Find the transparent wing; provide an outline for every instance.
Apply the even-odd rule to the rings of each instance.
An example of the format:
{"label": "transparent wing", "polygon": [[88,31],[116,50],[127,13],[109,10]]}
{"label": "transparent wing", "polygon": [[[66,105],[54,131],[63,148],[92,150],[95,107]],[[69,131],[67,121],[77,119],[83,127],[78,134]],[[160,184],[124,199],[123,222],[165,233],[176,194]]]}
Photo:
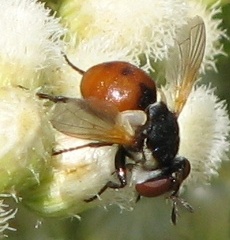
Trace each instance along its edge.
{"label": "transparent wing", "polygon": [[169,60],[166,67],[166,81],[171,92],[172,98],[175,104],[174,106],[174,110],[177,115],[179,115],[183,108],[195,82],[203,59],[205,48],[206,37],[205,30],[205,26],[203,21],[201,17],[197,16],[190,20],[187,25],[182,28],[178,35],[176,41],[176,45],[171,51],[169,56]]}
{"label": "transparent wing", "polygon": [[108,106],[100,102],[86,101],[82,99],[67,98],[63,98],[59,101],[51,99],[52,98],[45,96],[55,102],[53,113],[51,118],[51,122],[54,128],[63,133],[70,136],[80,138],[104,142],[109,143],[126,144],[130,144],[133,140],[133,136],[122,125],[117,122],[117,117],[119,112],[112,108],[112,106]]}

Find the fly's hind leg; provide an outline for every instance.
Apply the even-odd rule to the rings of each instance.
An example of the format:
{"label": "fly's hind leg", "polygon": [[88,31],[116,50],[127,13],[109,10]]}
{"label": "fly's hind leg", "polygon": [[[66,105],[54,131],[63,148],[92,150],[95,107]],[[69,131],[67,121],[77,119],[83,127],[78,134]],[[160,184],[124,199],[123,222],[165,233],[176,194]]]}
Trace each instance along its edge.
{"label": "fly's hind leg", "polygon": [[126,157],[126,152],[124,148],[123,147],[119,147],[115,157],[115,172],[119,181],[119,183],[113,182],[114,181],[109,181],[102,187],[98,193],[90,198],[83,200],[86,202],[90,202],[97,199],[97,198],[109,188],[115,189],[119,189],[125,187],[127,184],[126,165],[125,159]]}

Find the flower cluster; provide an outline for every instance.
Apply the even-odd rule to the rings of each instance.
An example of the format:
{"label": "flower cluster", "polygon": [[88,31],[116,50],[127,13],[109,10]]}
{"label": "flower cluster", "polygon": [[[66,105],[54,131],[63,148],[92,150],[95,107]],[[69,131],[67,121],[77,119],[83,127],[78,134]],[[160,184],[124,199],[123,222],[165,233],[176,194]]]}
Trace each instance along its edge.
{"label": "flower cluster", "polygon": [[[202,67],[203,73],[210,68],[216,70],[215,63],[216,56],[224,53],[219,41],[222,37],[226,37],[225,32],[219,26],[221,22],[213,17],[221,10],[216,3],[209,9],[200,3],[194,1],[174,0],[157,1],[149,0],[134,0],[130,9],[130,1],[126,0],[121,1],[93,0],[78,1],[69,0],[61,1],[58,12],[60,18],[56,18],[44,5],[35,0],[5,0],[1,2],[0,41],[0,107],[1,112],[0,123],[0,159],[1,163],[0,176],[0,194],[11,194],[21,198],[28,207],[44,216],[73,216],[92,206],[99,205],[117,204],[122,208],[131,208],[135,200],[135,192],[132,185],[118,191],[108,190],[101,197],[101,201],[87,203],[83,200],[96,194],[106,182],[113,179],[114,165],[114,158],[117,146],[109,146],[97,148],[88,147],[73,151],[67,151],[62,154],[52,156],[53,149],[65,149],[86,144],[88,141],[69,137],[56,131],[48,121],[52,113],[52,105],[47,101],[36,97],[37,92],[75,97],[81,97],[80,88],[81,75],[72,69],[63,59],[63,51],[73,63],[81,69],[85,70],[98,63],[114,60],[121,60],[130,62],[136,65],[141,65],[145,70],[154,72],[157,66],[163,68],[169,54],[169,49],[173,47],[177,31],[192,17],[198,14],[203,18],[206,27],[207,39],[205,55]],[[228,137],[230,130],[230,122],[226,108],[226,103],[218,98],[215,94],[214,88],[205,86],[194,87],[178,120],[181,133],[181,142],[179,154],[185,156],[190,160],[192,167],[192,173],[186,184],[193,182],[203,183],[209,181],[212,176],[217,174],[221,161],[227,159],[226,154],[229,149]],[[1,204],[0,219],[0,232],[9,227],[7,221],[14,217],[16,211],[4,211],[5,205]],[[168,92],[164,92],[166,99]]]}

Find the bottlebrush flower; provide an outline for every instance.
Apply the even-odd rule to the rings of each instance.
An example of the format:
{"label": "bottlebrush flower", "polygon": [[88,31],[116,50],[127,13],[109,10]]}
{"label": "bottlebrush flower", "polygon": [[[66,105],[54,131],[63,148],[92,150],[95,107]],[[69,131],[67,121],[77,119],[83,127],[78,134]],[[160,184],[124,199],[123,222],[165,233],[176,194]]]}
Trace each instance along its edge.
{"label": "bottlebrush flower", "polygon": [[[219,26],[221,21],[213,18],[220,10],[217,3],[209,9],[203,4],[192,1],[152,1],[146,0],[141,2],[137,1],[132,1],[132,8],[130,8],[129,3],[125,1],[100,1],[100,3],[90,0],[82,2],[65,0],[60,9],[60,14],[70,30],[71,44],[67,51],[67,56],[69,52],[71,61],[78,67],[85,70],[97,63],[111,60],[126,60],[137,65],[140,64],[140,56],[146,55],[146,64],[142,67],[146,70],[156,68],[152,62],[163,60],[159,65],[164,69],[164,63],[167,62],[169,52],[175,43],[175,39],[180,28],[187,23],[189,19],[198,14],[204,21],[206,29],[206,45],[204,57],[201,70],[204,73],[206,69],[215,69],[215,57],[224,53],[219,42],[221,38],[226,37],[225,32]],[[178,120],[180,128],[181,140],[179,154],[188,158],[191,163],[192,168],[192,172],[186,183],[192,182],[207,183],[213,175],[216,175],[221,162],[223,159],[227,160],[226,154],[229,150],[228,136],[230,131],[229,126],[230,124],[226,107],[226,103],[219,100],[215,94],[211,87],[200,86],[194,88]],[[135,197],[130,194],[127,186],[124,191],[119,189],[125,206],[127,202],[135,202]],[[167,87],[166,85],[160,88],[164,93],[168,106],[172,105]],[[68,73],[74,74],[80,83],[81,76],[70,68],[67,72],[68,78],[72,79]],[[74,94],[70,89],[71,96],[81,96],[79,88],[74,88],[79,90]],[[193,112],[198,114],[196,124],[191,121],[196,118]],[[205,111],[199,111],[200,106],[207,110]],[[92,195],[101,189],[97,188]],[[111,154],[111,162],[115,158]],[[205,135],[198,129],[202,128]],[[103,161],[103,158],[98,158],[98,161]],[[114,199],[115,192],[110,199]],[[104,200],[104,194],[100,197]],[[131,197],[127,199],[127,194]]]}
{"label": "bottlebrush flower", "polygon": [[[225,32],[219,28],[220,21],[213,18],[218,11],[218,7],[214,6],[211,10],[200,4],[196,4],[191,1],[174,0],[158,1],[147,0],[139,1],[132,1],[132,8],[129,0],[117,1],[73,1],[66,0],[61,2],[59,14],[63,21],[69,29],[67,47],[62,39],[65,31],[60,25],[58,20],[41,4],[34,0],[12,1],[2,1],[0,12],[3,20],[0,24],[2,30],[0,44],[1,59],[0,63],[1,97],[1,112],[0,125],[3,132],[2,137],[2,156],[1,161],[4,168],[3,180],[0,185],[2,190],[10,193],[12,189],[22,197],[24,203],[33,211],[49,217],[63,217],[75,216],[86,209],[98,205],[118,204],[122,208],[131,209],[136,199],[132,183],[125,188],[117,191],[108,188],[100,197],[101,199],[87,204],[84,200],[96,194],[107,181],[114,180],[114,158],[117,145],[97,148],[89,147],[73,151],[69,151],[53,156],[51,150],[65,149],[86,144],[85,140],[68,137],[54,130],[51,126],[48,118],[52,118],[53,108],[47,100],[38,99],[35,95],[36,91],[53,94],[77,97],[81,97],[79,87],[82,76],[75,71],[67,64],[63,64],[65,58],[59,53],[64,52],[75,65],[84,70],[98,63],[115,60],[124,60],[139,65],[143,65],[144,70],[156,70],[154,63],[163,68],[169,54],[169,49],[173,47],[178,30],[188,22],[190,18],[199,15],[204,19],[207,31],[207,44],[203,66],[203,73],[208,68],[215,68],[214,58],[223,52],[219,43],[220,37],[225,37]],[[227,113],[226,104],[217,97],[211,87],[200,86],[194,88],[179,118],[181,137],[180,154],[187,157],[190,161],[192,166],[192,172],[186,184],[195,180],[201,184],[210,180],[211,176],[216,174],[221,162],[229,148],[228,139],[230,122]],[[166,87],[162,87],[168,104],[172,104],[168,95]],[[7,178],[9,174],[14,174],[14,179]],[[128,183],[132,180],[131,174],[128,175]],[[32,177],[32,181],[28,180],[28,176]],[[27,89],[19,88],[19,85]]]}
{"label": "bottlebrush flower", "polygon": [[201,16],[204,20],[208,34],[207,35],[206,51],[203,64],[205,68],[215,68],[215,57],[224,53],[222,49],[222,45],[218,43],[221,38],[225,36],[225,32],[220,27],[221,20],[213,18],[220,12],[219,2],[215,3],[209,10],[205,5],[193,0],[188,1],[180,0],[172,0],[160,1],[154,0],[132,1],[132,7],[128,0],[118,1],[103,1],[97,2],[93,0],[87,0],[83,2],[79,1],[66,0],[62,2],[59,10],[63,20],[70,30],[71,37],[75,40],[76,45],[82,41],[90,41],[101,38],[101,44],[109,50],[118,50],[122,48],[129,49],[129,54],[135,61],[139,61],[140,54],[144,54],[147,59],[147,63],[146,68],[155,70],[155,66],[150,63],[167,59],[169,47],[173,46],[177,31],[180,28],[187,22],[188,18],[193,17],[197,15]]}
{"label": "bottlebrush flower", "polygon": [[[56,69],[62,61],[59,55],[63,49],[65,44],[61,39],[65,33],[65,29],[61,27],[58,19],[50,15],[51,11],[44,8],[44,5],[34,0],[23,0],[21,1],[7,0],[1,2],[1,6],[0,13],[1,17],[0,26],[0,107],[1,114],[0,119],[0,144],[1,142],[0,157],[1,166],[0,175],[0,198],[6,194],[15,196],[19,198],[25,190],[34,185],[40,184],[41,179],[44,174],[49,168],[47,164],[51,158],[52,147],[54,143],[54,137],[53,130],[49,122],[47,114],[41,102],[35,96],[38,87],[42,87],[45,84],[49,84],[51,80],[57,76]],[[11,229],[8,224],[8,221],[13,218],[16,212],[12,210],[4,211],[4,205],[0,215],[0,228],[2,233],[4,229]]]}
{"label": "bottlebrush flower", "polygon": [[9,0],[5,0],[1,2],[0,16],[1,14],[0,29],[1,38],[0,41],[0,51],[1,55],[0,62],[0,77],[1,79],[0,86],[15,85],[20,85],[29,88],[35,88],[45,84],[49,84],[52,79],[57,77],[54,70],[63,62],[60,54],[64,47],[64,43],[61,39],[65,33],[65,29],[61,27],[58,19],[50,15],[51,11],[44,8],[44,5],[34,0],[25,0],[19,1]]}

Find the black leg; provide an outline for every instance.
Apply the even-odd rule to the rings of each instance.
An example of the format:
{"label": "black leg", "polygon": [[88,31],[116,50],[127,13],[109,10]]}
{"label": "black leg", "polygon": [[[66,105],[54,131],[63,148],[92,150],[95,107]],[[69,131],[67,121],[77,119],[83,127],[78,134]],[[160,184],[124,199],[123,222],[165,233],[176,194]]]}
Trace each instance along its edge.
{"label": "black leg", "polygon": [[176,225],[177,221],[178,213],[178,205],[181,205],[182,206],[190,212],[193,213],[194,211],[193,207],[187,202],[183,199],[181,198],[177,195],[172,195],[169,197],[172,201],[173,207],[172,205],[171,219],[173,224]]}
{"label": "black leg", "polygon": [[63,55],[64,57],[69,66],[71,67],[80,74],[83,75],[84,75],[85,71],[82,70],[75,66],[68,58],[64,53]]}
{"label": "black leg", "polygon": [[100,147],[113,145],[109,143],[97,142],[91,142],[93,143],[88,143],[83,145],[70,148],[59,150],[55,151],[54,150],[52,154],[53,156],[61,154],[67,152],[76,150],[81,149],[87,147],[93,147],[95,148]]}
{"label": "black leg", "polygon": [[70,98],[62,96],[53,96],[48,94],[42,93],[36,93],[37,96],[42,99],[47,99],[55,103],[60,102],[67,102]]}
{"label": "black leg", "polygon": [[[118,149],[118,150],[115,157],[115,167],[116,173],[120,183],[118,188],[122,188],[127,185],[127,181],[126,164],[126,160],[125,162],[126,155],[126,151],[121,145]],[[113,187],[116,188],[118,187]]]}
{"label": "black leg", "polygon": [[119,182],[120,183],[111,182],[113,181],[108,181],[100,190],[97,194],[90,198],[83,200],[86,202],[90,202],[98,198],[103,192],[109,188],[116,189],[122,188],[126,186],[127,184],[126,167],[125,163],[126,153],[125,149],[123,147],[119,147],[115,157],[115,172],[117,175]]}
{"label": "black leg", "polygon": [[193,212],[193,209],[191,205],[184,200],[178,196],[179,194],[180,187],[185,178],[186,179],[190,172],[190,164],[188,160],[186,158],[177,156],[174,160],[173,166],[172,164],[171,169],[171,175],[173,176],[174,180],[173,188],[172,189],[173,191],[170,197],[169,197],[172,201],[173,206],[172,207],[171,219],[173,224],[176,225],[178,213],[178,204],[182,205],[185,208],[190,212]]}
{"label": "black leg", "polygon": [[141,195],[139,193],[136,198],[136,202],[135,200],[136,203],[140,201],[141,197]]}

